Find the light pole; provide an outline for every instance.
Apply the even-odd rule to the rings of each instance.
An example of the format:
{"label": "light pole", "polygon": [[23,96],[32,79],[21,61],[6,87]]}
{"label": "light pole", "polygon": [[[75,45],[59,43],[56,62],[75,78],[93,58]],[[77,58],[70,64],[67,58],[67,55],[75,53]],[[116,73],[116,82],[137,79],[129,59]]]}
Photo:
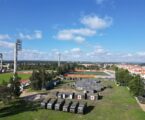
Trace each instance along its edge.
{"label": "light pole", "polygon": [[58,67],[60,67],[60,65],[61,53],[58,53]]}
{"label": "light pole", "polygon": [[0,53],[1,65],[0,69],[1,68],[2,71],[3,65],[3,55],[4,54]]}
{"label": "light pole", "polygon": [[17,72],[17,61],[18,55],[18,51],[21,51],[22,47],[22,41],[18,39],[15,44],[14,49],[14,71],[13,71],[15,75]]}

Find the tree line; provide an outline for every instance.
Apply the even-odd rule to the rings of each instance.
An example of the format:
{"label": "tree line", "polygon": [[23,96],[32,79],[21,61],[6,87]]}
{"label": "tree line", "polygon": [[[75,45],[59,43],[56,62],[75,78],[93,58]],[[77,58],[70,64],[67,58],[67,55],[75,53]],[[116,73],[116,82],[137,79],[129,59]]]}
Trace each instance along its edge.
{"label": "tree line", "polygon": [[145,93],[143,79],[139,76],[141,75],[132,74],[127,70],[121,68],[120,70],[120,68],[116,68],[115,71],[116,81],[119,85],[123,86],[127,86],[130,90],[131,93],[135,96],[141,96]]}
{"label": "tree line", "polygon": [[[19,62],[18,65],[18,70],[39,70],[37,69],[42,68],[52,70],[57,70],[58,68],[58,63],[56,62]],[[61,62],[62,67],[63,66],[66,66],[66,63],[68,66],[68,63],[71,67],[71,65],[75,65],[75,63],[71,63]],[[10,67],[13,68],[13,66]]]}
{"label": "tree line", "polygon": [[78,69],[87,70],[100,70],[100,67],[97,65],[93,65],[93,64],[89,66],[86,66],[79,64],[75,67]]}
{"label": "tree line", "polygon": [[33,70],[33,72],[30,78],[31,84],[31,88],[34,90],[40,90],[44,88],[45,88],[49,81],[50,82],[55,76],[56,78],[57,73],[51,72],[51,73],[46,71],[45,69],[40,69],[38,70]]}
{"label": "tree line", "polygon": [[70,71],[73,71],[75,67],[75,64],[65,64],[61,65],[62,66],[56,68],[57,71],[55,72],[47,72],[47,70],[43,68],[42,68],[38,70],[33,70],[32,76],[30,78],[31,84],[31,88],[35,90],[38,90],[45,89],[49,82],[51,82],[56,76],[65,74],[66,73]]}

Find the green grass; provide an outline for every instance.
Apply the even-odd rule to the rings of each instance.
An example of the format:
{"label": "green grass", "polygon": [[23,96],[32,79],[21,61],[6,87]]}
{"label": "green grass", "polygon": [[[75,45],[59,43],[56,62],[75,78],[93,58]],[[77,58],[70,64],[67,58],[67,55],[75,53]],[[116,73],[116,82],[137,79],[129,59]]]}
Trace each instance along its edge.
{"label": "green grass", "polygon": [[[145,120],[145,112],[142,111],[138,105],[136,101],[130,94],[128,90],[124,87],[119,87],[115,86],[113,82],[103,81],[107,83],[107,84],[111,84],[113,87],[112,89],[108,89],[103,92],[103,99],[95,102],[94,101],[87,103],[92,106],[92,105],[95,106],[90,112],[85,115],[80,115],[76,114],[66,113],[58,111],[51,110],[37,109],[39,108],[31,105],[30,106],[26,104],[19,104],[21,105],[6,108],[0,109],[0,120],[45,120]],[[4,115],[8,115],[4,117],[3,118]]]}
{"label": "green grass", "polygon": [[[11,76],[12,78],[13,74],[14,73],[3,73],[5,74],[0,74],[0,85],[4,79],[6,81],[8,82]],[[30,79],[28,78],[32,75],[28,74],[18,74],[19,77],[21,77],[21,79]]]}
{"label": "green grass", "polygon": [[94,75],[100,75],[105,76],[103,75],[107,76],[109,75],[104,72],[91,72],[87,71],[89,72],[74,72],[70,74],[81,74]]}

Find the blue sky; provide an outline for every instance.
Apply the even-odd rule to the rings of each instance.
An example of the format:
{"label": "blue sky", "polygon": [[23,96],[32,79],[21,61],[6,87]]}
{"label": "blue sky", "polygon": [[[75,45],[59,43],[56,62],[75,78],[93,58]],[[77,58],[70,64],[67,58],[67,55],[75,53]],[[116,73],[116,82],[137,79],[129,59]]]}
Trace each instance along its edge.
{"label": "blue sky", "polygon": [[16,39],[19,38],[23,41],[23,50],[19,54],[19,59],[24,60],[57,60],[57,54],[60,52],[63,60],[70,60],[101,61],[105,61],[109,62],[111,61],[134,62],[145,62],[145,46],[144,48],[145,40],[145,1],[143,0],[0,0],[0,50],[4,55],[4,59],[13,59],[13,45]]}

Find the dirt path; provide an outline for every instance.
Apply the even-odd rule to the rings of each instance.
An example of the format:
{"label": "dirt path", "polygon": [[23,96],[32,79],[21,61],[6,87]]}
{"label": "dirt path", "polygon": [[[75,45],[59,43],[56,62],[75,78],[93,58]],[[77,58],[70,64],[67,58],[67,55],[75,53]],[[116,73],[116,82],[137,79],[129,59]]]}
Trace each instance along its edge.
{"label": "dirt path", "polygon": [[20,97],[24,97],[34,95],[39,93],[37,92],[29,92],[27,90],[23,91],[23,92]]}
{"label": "dirt path", "polygon": [[136,96],[135,98],[136,100],[139,105],[144,112],[145,112],[145,104],[141,104],[137,98]]}

